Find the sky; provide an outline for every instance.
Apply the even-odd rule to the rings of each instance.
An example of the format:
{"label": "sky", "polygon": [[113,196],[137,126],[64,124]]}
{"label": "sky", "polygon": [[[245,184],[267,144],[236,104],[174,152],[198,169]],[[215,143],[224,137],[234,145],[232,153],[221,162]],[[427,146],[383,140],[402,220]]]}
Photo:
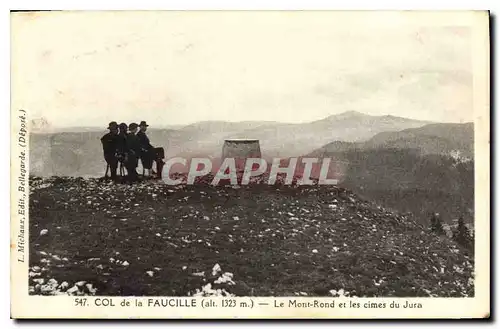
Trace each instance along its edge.
{"label": "sky", "polygon": [[153,126],[184,124],[208,120],[244,121],[249,120],[264,120],[300,123],[317,120],[346,111],[357,111],[373,115],[392,115],[443,122],[464,122],[473,120],[472,34],[466,17],[449,13],[431,15],[396,12],[111,12],[56,12],[11,14],[12,40],[11,48],[12,70],[12,105],[27,110],[31,119],[44,118],[57,127],[106,125],[110,121],[128,122],[145,120]]}

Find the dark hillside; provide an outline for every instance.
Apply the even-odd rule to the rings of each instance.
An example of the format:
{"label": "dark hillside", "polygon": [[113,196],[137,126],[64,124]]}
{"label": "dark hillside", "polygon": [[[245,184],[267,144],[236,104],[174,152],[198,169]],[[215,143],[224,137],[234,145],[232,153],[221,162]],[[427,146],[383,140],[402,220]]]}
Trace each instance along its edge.
{"label": "dark hillside", "polygon": [[346,172],[340,186],[347,188],[371,200],[375,200],[385,206],[403,213],[411,212],[419,222],[424,223],[428,220],[430,213],[439,213],[444,222],[450,223],[462,216],[464,217],[469,225],[473,225],[474,203],[474,161],[461,162],[450,157],[435,155],[420,155],[418,150],[408,149],[376,149],[370,150],[346,152],[329,155],[336,160],[345,163]]}
{"label": "dark hillside", "polygon": [[473,256],[446,237],[436,235],[407,217],[389,211],[378,205],[361,199],[346,189],[330,186],[270,186],[266,184],[233,187],[225,186],[214,187],[206,184],[169,186],[152,182],[133,185],[116,185],[100,182],[96,179],[66,178],[37,179],[32,177],[30,203],[30,294],[154,295],[159,296],[212,295],[295,296],[420,296],[461,297],[474,295],[473,275],[474,261]]}
{"label": "dark hillside", "polygon": [[444,221],[450,223],[463,216],[469,225],[473,225],[474,205],[474,132],[472,123],[458,124],[440,123],[394,132],[381,132],[366,142],[354,143],[335,141],[327,144],[307,155],[320,158],[328,157],[343,164],[345,171],[342,186],[381,204],[401,212],[412,212],[420,222],[428,221],[430,213],[439,212]]}

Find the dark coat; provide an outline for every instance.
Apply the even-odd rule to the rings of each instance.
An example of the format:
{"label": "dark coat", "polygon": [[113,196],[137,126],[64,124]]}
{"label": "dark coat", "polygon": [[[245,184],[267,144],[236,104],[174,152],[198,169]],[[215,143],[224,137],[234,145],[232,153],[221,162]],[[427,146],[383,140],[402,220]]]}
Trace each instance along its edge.
{"label": "dark coat", "polygon": [[139,139],[136,134],[130,133],[128,134],[127,135],[126,144],[128,151],[129,155],[139,156],[141,152],[141,145]]}
{"label": "dark coat", "polygon": [[125,133],[121,133],[117,135],[117,153],[122,156],[123,156],[128,152],[127,141],[127,134]]}
{"label": "dark coat", "polygon": [[103,151],[105,156],[113,156],[117,153],[119,145],[119,139],[117,134],[114,134],[110,132],[106,134],[101,138],[101,142],[103,147]]}
{"label": "dark coat", "polygon": [[150,141],[145,132],[139,131],[136,135],[139,141],[142,151],[145,152],[149,151],[154,148],[153,147],[150,143]]}

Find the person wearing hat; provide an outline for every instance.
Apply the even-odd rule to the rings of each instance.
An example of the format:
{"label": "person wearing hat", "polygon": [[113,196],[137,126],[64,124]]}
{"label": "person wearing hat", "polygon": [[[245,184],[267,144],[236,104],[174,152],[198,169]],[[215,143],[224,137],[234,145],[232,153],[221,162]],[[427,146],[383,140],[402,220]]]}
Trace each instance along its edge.
{"label": "person wearing hat", "polygon": [[104,157],[110,169],[110,175],[112,180],[116,180],[117,176],[117,170],[118,164],[117,153],[119,145],[118,126],[117,122],[113,121],[109,123],[107,129],[110,131],[101,138],[101,141],[103,148]]}
{"label": "person wearing hat", "polygon": [[[141,148],[142,152],[141,157],[141,161],[143,165],[145,174],[147,173],[150,176],[154,174],[156,178],[161,179],[162,175],[162,169],[164,165],[164,147],[156,147],[152,146],[149,139],[146,134],[147,128],[149,126],[145,121],[141,121],[139,126],[140,130],[137,134],[141,144]],[[153,162],[156,162],[156,174],[152,169]]]}
{"label": "person wearing hat", "polygon": [[126,143],[128,126],[126,123],[120,123],[118,127],[119,127],[118,142],[118,146],[117,157],[120,163],[121,162],[123,166],[124,165],[127,155],[128,152]]}
{"label": "person wearing hat", "polygon": [[141,155],[140,153],[141,162],[143,166],[144,170],[146,176],[151,176],[152,172],[152,166],[154,158],[154,147],[150,143],[149,139],[146,134],[147,128],[149,126],[145,121],[141,121],[139,125],[139,131],[137,134],[141,149]]}
{"label": "person wearing hat", "polygon": [[128,129],[128,125],[125,123],[123,122],[119,124],[119,128],[120,132],[119,133],[121,134],[125,134],[126,136]]}
{"label": "person wearing hat", "polygon": [[126,140],[127,136],[128,126],[126,123],[120,123],[119,128],[119,134],[118,134],[120,141],[120,150],[122,153],[126,153]]}
{"label": "person wearing hat", "polygon": [[128,176],[130,182],[136,182],[139,178],[136,169],[138,165],[138,160],[140,156],[141,152],[141,148],[139,140],[136,134],[138,127],[137,123],[131,123],[128,128],[129,128],[129,132],[127,135],[126,143],[127,151],[127,158],[126,165]]}

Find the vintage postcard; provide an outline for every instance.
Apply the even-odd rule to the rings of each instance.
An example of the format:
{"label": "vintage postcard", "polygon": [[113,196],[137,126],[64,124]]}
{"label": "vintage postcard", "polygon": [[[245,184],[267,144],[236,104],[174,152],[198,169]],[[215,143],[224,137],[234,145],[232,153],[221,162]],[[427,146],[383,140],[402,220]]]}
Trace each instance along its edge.
{"label": "vintage postcard", "polygon": [[283,319],[400,318],[488,318],[490,314],[490,191],[489,150],[490,118],[489,13],[484,11],[423,12],[397,11],[36,11],[11,13],[11,317],[16,318],[279,318]]}

